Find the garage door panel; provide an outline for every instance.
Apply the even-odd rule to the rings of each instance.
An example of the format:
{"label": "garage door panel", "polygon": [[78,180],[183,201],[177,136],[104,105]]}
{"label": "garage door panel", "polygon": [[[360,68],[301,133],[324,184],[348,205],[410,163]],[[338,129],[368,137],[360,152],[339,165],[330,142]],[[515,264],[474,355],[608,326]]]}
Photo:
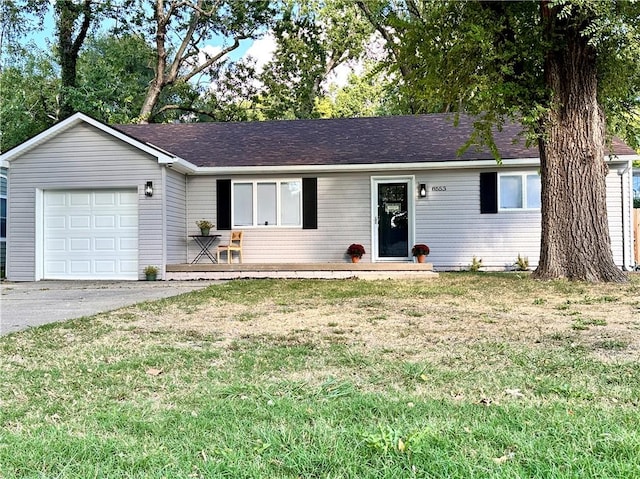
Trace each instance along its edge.
{"label": "garage door panel", "polygon": [[50,238],[46,240],[45,245],[46,250],[51,251],[63,252],[67,250],[66,244],[66,240],[63,238]]}
{"label": "garage door panel", "polygon": [[84,215],[80,216],[78,215],[74,215],[68,217],[69,223],[69,228],[74,229],[89,229],[91,226],[91,215]]}
{"label": "garage door panel", "polygon": [[91,261],[87,259],[88,260],[74,260],[70,261],[70,266],[69,273],[76,275],[85,275],[91,273]]}
{"label": "garage door panel", "polygon": [[115,273],[117,270],[117,263],[115,260],[107,261],[101,260],[103,261],[96,261],[95,266],[96,272],[100,274],[109,273]]}
{"label": "garage door panel", "polygon": [[78,192],[76,193],[70,193],[68,202],[69,206],[90,206],[91,202],[91,192]]}
{"label": "garage door panel", "polygon": [[112,252],[116,252],[116,240],[113,238],[95,238],[95,250],[103,252],[105,251]]}
{"label": "garage door panel", "polygon": [[124,261],[120,261],[119,267],[120,271],[127,273],[135,274],[137,277],[138,266],[137,261],[126,261],[122,260]]}
{"label": "garage door panel", "polygon": [[137,250],[138,245],[137,244],[137,238],[133,237],[123,237],[119,238],[119,249],[122,251],[133,251]]}
{"label": "garage door panel", "polygon": [[53,192],[47,192],[47,195],[45,197],[45,206],[48,207],[62,206],[66,206],[67,195],[65,193],[52,191]]}
{"label": "garage door panel", "polygon": [[62,230],[66,229],[66,216],[51,216],[45,219],[45,227],[49,229],[62,229]]}
{"label": "garage door panel", "polygon": [[44,277],[52,279],[138,279],[138,196],[135,190],[128,191],[112,190],[86,191],[45,192],[44,233]]}
{"label": "garage door panel", "polygon": [[94,206],[116,206],[117,202],[118,193],[114,192],[96,192],[94,196]]}
{"label": "garage door panel", "polygon": [[118,201],[120,205],[128,205],[137,207],[138,201],[138,197],[137,192],[133,191],[129,192],[120,192],[118,196]]}
{"label": "garage door panel", "polygon": [[89,252],[91,249],[91,238],[71,238],[69,242],[69,250],[72,252]]}
{"label": "garage door panel", "polygon": [[94,224],[95,228],[104,228],[111,229],[115,228],[116,224],[116,216],[112,215],[95,215],[94,218]]}
{"label": "garage door panel", "polygon": [[137,231],[138,224],[138,220],[137,216],[120,215],[119,218],[119,227],[122,229],[136,229]]}
{"label": "garage door panel", "polygon": [[46,261],[45,264],[45,268],[50,272],[53,274],[66,274],[67,272],[67,263],[63,261]]}

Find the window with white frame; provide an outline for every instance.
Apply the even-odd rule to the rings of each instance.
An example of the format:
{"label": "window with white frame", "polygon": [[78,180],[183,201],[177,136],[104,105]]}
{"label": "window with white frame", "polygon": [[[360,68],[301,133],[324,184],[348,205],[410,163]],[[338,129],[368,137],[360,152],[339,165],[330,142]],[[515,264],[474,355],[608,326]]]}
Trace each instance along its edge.
{"label": "window with white frame", "polygon": [[268,226],[302,227],[302,179],[287,179],[285,180],[269,180],[237,181],[233,182],[232,202],[233,227]]}
{"label": "window with white frame", "polygon": [[540,174],[528,172],[526,173],[504,173],[499,175],[499,204],[500,210],[505,210],[540,209],[541,205],[541,191]]}

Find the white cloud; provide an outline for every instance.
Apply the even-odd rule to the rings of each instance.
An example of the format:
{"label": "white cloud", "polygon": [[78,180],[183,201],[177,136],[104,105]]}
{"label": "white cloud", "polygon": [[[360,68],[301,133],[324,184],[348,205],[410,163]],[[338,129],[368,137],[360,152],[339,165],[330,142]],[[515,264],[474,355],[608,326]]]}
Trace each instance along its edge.
{"label": "white cloud", "polygon": [[272,33],[267,33],[266,35],[259,39],[253,41],[252,45],[247,50],[245,53],[244,58],[251,57],[256,61],[256,65],[255,65],[257,73],[262,73],[265,64],[272,60],[276,47],[276,40]]}
{"label": "white cloud", "polygon": [[206,45],[200,49],[198,56],[198,64],[203,64],[209,59],[207,58],[212,58],[219,54],[222,50],[222,47],[217,45]]}

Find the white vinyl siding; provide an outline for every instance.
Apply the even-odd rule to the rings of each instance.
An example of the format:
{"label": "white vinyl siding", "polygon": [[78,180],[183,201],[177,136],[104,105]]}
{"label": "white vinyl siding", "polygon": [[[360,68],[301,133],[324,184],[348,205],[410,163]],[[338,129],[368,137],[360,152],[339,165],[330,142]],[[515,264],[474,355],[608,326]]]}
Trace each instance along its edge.
{"label": "white vinyl siding", "polygon": [[[415,174],[415,184],[427,184],[428,197],[415,199],[415,242],[427,244],[432,250],[427,260],[441,270],[467,268],[474,255],[483,260],[483,265],[490,269],[503,269],[512,267],[518,255],[527,256],[531,267],[537,266],[539,258],[541,214],[539,210],[519,210],[504,214],[480,214],[479,168],[462,170],[404,171],[389,172],[389,176]],[[361,261],[370,263],[372,250],[371,177],[376,175],[364,173],[318,175],[318,229],[305,229],[266,227],[245,229],[243,253],[246,263],[340,262],[349,260],[344,253],[348,245],[355,242],[363,244],[367,252]],[[189,227],[192,235],[196,232],[195,221],[202,218],[214,220],[216,208],[215,199],[216,177],[188,177]],[[622,262],[622,226],[620,216],[620,179],[614,169],[607,179],[609,217],[613,251],[617,264]],[[190,243],[188,260],[191,261],[199,249]],[[217,231],[223,242],[228,239],[229,231]],[[235,182],[243,182],[242,177],[236,177]]]}
{"label": "white vinyl siding", "polygon": [[[137,190],[138,202],[138,227],[140,232],[138,256],[139,278],[143,278],[142,269],[147,265],[162,265],[164,244],[163,219],[163,199],[161,167],[157,164],[157,160],[87,124],[81,123],[24,153],[12,162],[9,175],[9,222],[7,276],[12,281],[32,281],[37,279],[36,264],[42,262],[42,251],[36,251],[36,245],[42,246],[43,224],[43,204],[36,198],[42,198],[42,192],[54,190],[131,189]],[[145,197],[143,189],[146,181],[152,181],[154,185],[153,197]]]}
{"label": "white vinyl siding", "polygon": [[[480,214],[480,170],[467,169],[455,171],[416,172],[416,183],[427,183],[428,198],[416,200],[416,242],[428,244],[431,251],[427,259],[440,269],[466,269],[474,256],[481,258],[485,267],[490,268],[502,269],[511,267],[519,254],[529,257],[530,265],[536,265],[539,259],[540,229],[541,216],[538,210],[516,210],[509,214]],[[434,185],[442,188],[434,189]]]}
{"label": "white vinyl siding", "polygon": [[[416,183],[427,183],[428,198],[416,200],[416,242],[428,244],[432,251],[427,259],[439,269],[466,269],[474,256],[483,260],[483,265],[488,269],[511,269],[518,255],[527,256],[532,269],[538,265],[541,231],[541,215],[539,209],[514,210],[506,214],[481,214],[479,208],[479,170],[470,170],[416,172]],[[611,241],[616,264],[622,265],[621,179],[612,167],[607,180],[607,199]],[[433,191],[432,185],[446,186],[446,191]]]}
{"label": "white vinyl siding", "polygon": [[[366,173],[350,174],[327,174],[318,176],[318,229],[286,228],[274,226],[262,226],[258,228],[250,228],[234,227],[245,231],[243,242],[244,263],[258,263],[341,262],[349,259],[345,253],[349,244],[356,242],[363,244],[369,254],[371,248],[370,175]],[[216,198],[216,177],[192,176],[188,178],[188,223],[190,234],[196,234],[195,221],[202,218],[211,219],[215,224]],[[196,254],[201,250],[190,240],[188,261],[192,261]],[[214,231],[221,236],[221,242],[227,242],[230,231]],[[254,178],[244,180],[239,176],[233,179],[237,183],[252,183]],[[280,178],[265,176],[264,181],[276,181]],[[363,256],[362,262],[371,261],[371,254]]]}
{"label": "white vinyl siding", "polygon": [[166,207],[165,205],[166,215],[167,263],[172,264],[185,263],[187,260],[187,217],[186,180],[185,176],[170,169],[166,169]]}

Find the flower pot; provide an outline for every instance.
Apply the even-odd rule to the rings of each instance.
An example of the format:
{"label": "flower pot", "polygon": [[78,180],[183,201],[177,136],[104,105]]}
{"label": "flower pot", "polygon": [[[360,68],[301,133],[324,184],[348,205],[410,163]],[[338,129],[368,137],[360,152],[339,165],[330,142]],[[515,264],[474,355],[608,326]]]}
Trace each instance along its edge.
{"label": "flower pot", "polygon": [[358,263],[360,261],[360,257],[358,256],[351,256],[351,259],[352,263]]}
{"label": "flower pot", "polygon": [[146,280],[149,281],[156,281],[157,274],[155,273],[149,273],[147,274],[146,275]]}
{"label": "flower pot", "polygon": [[201,228],[200,231],[202,236],[209,236],[210,230],[210,228]]}
{"label": "flower pot", "polygon": [[426,259],[426,255],[417,255],[416,258],[418,263],[425,263]]}

